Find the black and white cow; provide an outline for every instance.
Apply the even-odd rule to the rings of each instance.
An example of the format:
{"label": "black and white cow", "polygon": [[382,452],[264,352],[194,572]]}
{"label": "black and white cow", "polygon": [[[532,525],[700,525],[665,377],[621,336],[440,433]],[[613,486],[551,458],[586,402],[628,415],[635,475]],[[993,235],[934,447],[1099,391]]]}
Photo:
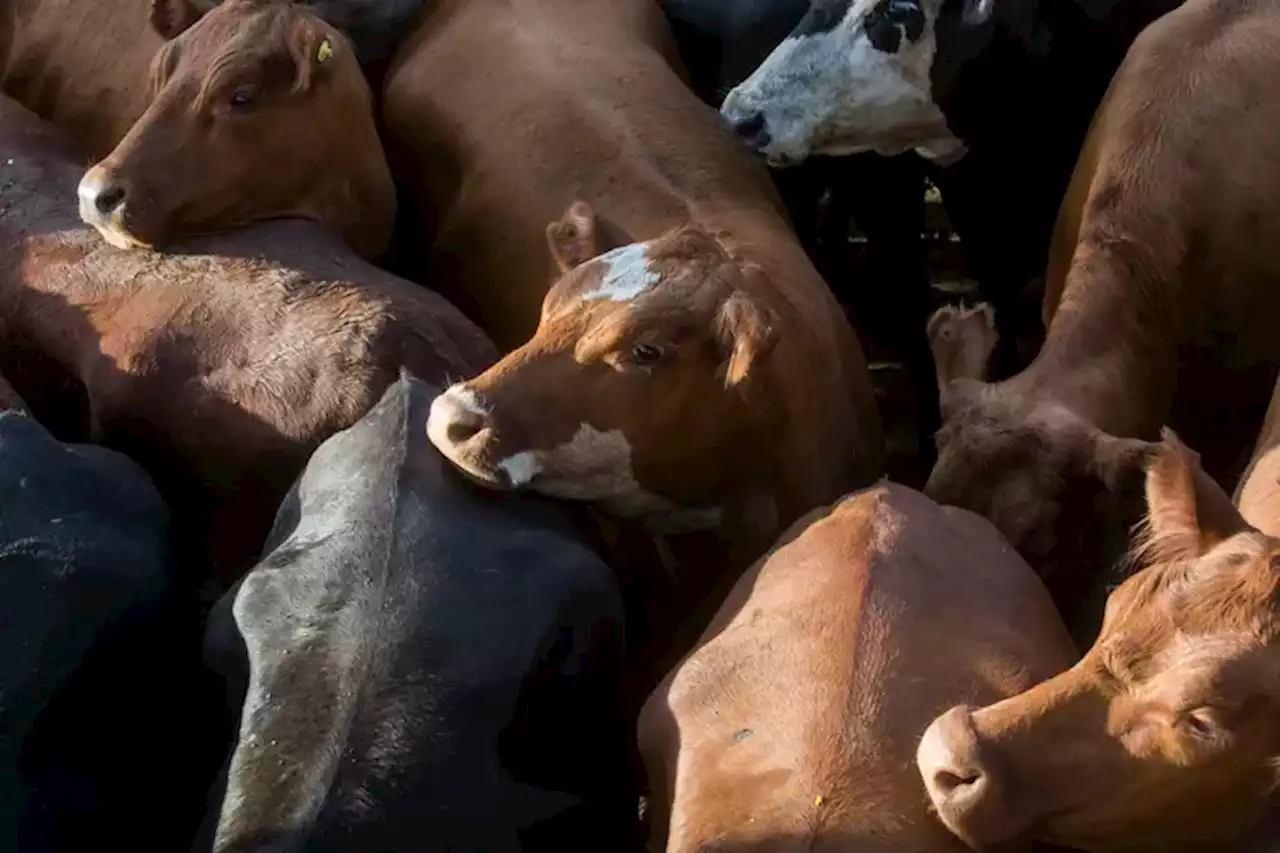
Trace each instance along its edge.
{"label": "black and white cow", "polygon": [[631,850],[637,806],[626,772],[633,738],[617,707],[622,601],[612,572],[585,543],[561,508],[531,498],[493,493],[468,483],[436,452],[424,432],[430,403],[440,390],[403,376],[363,419],[320,445],[282,505],[261,562],[213,610],[206,645],[210,663],[228,675],[232,695],[244,696],[237,744],[228,762],[224,795],[204,827],[216,851],[436,851]]}
{"label": "black and white cow", "polygon": [[[199,637],[194,614],[175,614],[174,582],[170,575],[167,508],[146,474],[122,454],[90,445],[63,444],[25,412],[25,406],[0,379],[0,850],[32,852],[84,849],[171,849],[189,842],[210,777],[216,769],[216,744],[205,738],[199,718]],[[191,629],[171,628],[188,616]]]}
{"label": "black and white cow", "polygon": [[[960,229],[974,273],[1000,317],[1038,321],[1038,300],[1020,301],[1026,287],[1043,274],[1054,221],[1093,112],[1133,38],[1152,20],[1180,4],[1181,0],[814,0],[807,14],[755,72],[726,96],[720,110],[736,131],[774,165],[796,164],[814,155],[840,155],[868,151],[893,154],[914,150],[941,168],[936,175],[949,213]],[[995,373],[1004,374],[1013,366],[1000,357]]]}

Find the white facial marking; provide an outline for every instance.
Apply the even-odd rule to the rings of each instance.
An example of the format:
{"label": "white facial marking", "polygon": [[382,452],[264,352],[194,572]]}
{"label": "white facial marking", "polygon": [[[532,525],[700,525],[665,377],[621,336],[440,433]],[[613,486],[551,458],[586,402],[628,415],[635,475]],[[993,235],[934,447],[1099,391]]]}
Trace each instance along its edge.
{"label": "white facial marking", "polygon": [[650,268],[648,261],[648,243],[634,243],[610,251],[597,257],[594,262],[604,265],[602,280],[595,288],[582,294],[580,299],[587,300],[606,299],[617,302],[628,302],[653,287],[662,278],[658,272]]}
{"label": "white facial marking", "polygon": [[718,507],[685,507],[646,490],[636,481],[631,462],[632,449],[621,430],[602,431],[583,423],[569,441],[541,453],[537,491],[556,497],[595,502],[612,515],[639,520],[652,532],[671,533],[715,528],[722,523],[723,510]]}
{"label": "white facial marking", "polygon": [[541,464],[533,451],[522,451],[504,459],[498,463],[498,467],[506,472],[511,485],[517,488],[528,484],[541,470]]}
{"label": "white facial marking", "polygon": [[855,0],[841,23],[828,31],[790,37],[781,42],[750,77],[730,92],[720,110],[733,123],[762,113],[768,141],[758,149],[774,165],[793,165],[814,154],[839,155],[870,151],[891,155],[915,148],[924,157],[950,165],[964,155],[964,146],[948,129],[944,115],[932,98],[931,71],[936,51],[935,25],[940,4],[934,0],[924,0],[925,28],[914,43],[903,34],[897,52],[884,52],[873,45],[864,25],[868,16],[882,0]]}

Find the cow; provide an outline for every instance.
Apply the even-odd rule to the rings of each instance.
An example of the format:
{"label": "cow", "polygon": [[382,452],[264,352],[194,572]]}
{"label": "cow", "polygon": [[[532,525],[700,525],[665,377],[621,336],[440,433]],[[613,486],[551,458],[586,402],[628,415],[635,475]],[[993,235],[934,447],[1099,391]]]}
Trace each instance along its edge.
{"label": "cow", "polygon": [[638,725],[638,743],[650,782],[653,826],[650,850],[672,852],[761,850],[900,851],[959,853],[965,849],[929,813],[912,760],[918,737],[938,712],[965,697],[1005,698],[1063,670],[1076,659],[1071,640],[1037,576],[987,521],[963,510],[940,507],[909,488],[886,482],[846,497],[797,521],[770,553],[742,577],[693,651],[674,669],[645,704]]}
{"label": "cow", "polygon": [[431,445],[421,427],[438,388],[406,375],[391,385],[371,412],[318,447],[281,507],[261,560],[212,612],[206,645],[210,662],[227,676],[230,692],[244,703],[221,803],[211,815],[214,853],[283,850],[363,851],[416,849],[507,851],[633,850],[637,802],[627,777],[629,726],[618,714],[623,608],[616,580],[566,510],[540,498],[496,494],[467,482]]}
{"label": "cow", "polygon": [[[1048,337],[1036,358],[1022,373],[994,384],[964,370],[942,377],[939,458],[924,491],[936,500],[965,507],[990,518],[1038,569],[1061,557],[1067,537],[1083,529],[1080,514],[1092,515],[1091,501],[1141,479],[1128,473],[1166,421],[1180,428],[1180,408],[1214,410],[1223,385],[1266,394],[1272,389],[1279,350],[1271,328],[1280,311],[1280,293],[1270,284],[1280,272],[1280,207],[1280,169],[1273,168],[1272,119],[1280,119],[1280,97],[1269,96],[1274,63],[1249,33],[1280,33],[1280,19],[1268,6],[1195,1],[1157,20],[1136,40],[1101,105],[1062,208],[1047,277],[1044,314]],[[1207,471],[1224,481],[1234,480],[1236,450],[1249,440],[1243,436],[1219,460],[1206,456]],[[1189,438],[1203,420],[1219,436],[1227,426],[1211,417],[1187,418]],[[1254,431],[1263,405],[1235,420]],[[1213,450],[1199,435],[1195,446]],[[1231,176],[1248,173],[1246,184]]]}
{"label": "cow", "polygon": [[[396,210],[395,189],[375,126],[372,97],[352,41],[305,5],[277,0],[232,0],[202,16],[192,0],[155,0],[149,22],[165,41],[149,68],[154,97],[134,125],[109,155],[86,171],[77,188],[81,218],[111,244],[123,249],[161,247],[174,237],[233,228],[265,219],[297,217],[325,223],[363,257],[377,257],[390,242]],[[342,8],[359,10],[363,4],[352,3]]]}
{"label": "cow", "polygon": [[109,4],[91,0],[23,0],[0,4],[0,93],[15,99],[59,128],[66,136],[82,163],[105,155],[121,139],[144,110],[149,99],[148,66],[163,40],[147,25],[152,0],[113,0]]}
{"label": "cow", "polygon": [[[1225,492],[1202,469],[1196,456],[1168,429],[1152,450],[1145,485],[1149,516],[1135,553],[1140,568],[1110,595],[1103,628],[1095,644],[1074,667],[1024,693],[983,707],[961,704],[938,717],[919,741],[918,767],[940,818],[960,837],[976,847],[1028,835],[1089,851],[1152,850],[1222,850],[1264,816],[1276,784],[1280,747],[1275,670],[1280,654],[1276,567],[1280,565],[1280,520],[1269,504],[1233,506]],[[1253,475],[1275,478],[1275,467],[1263,465]]]}
{"label": "cow", "polygon": [[[933,435],[938,426],[937,396],[932,384],[928,346],[920,328],[934,301],[926,265],[923,161],[913,152],[887,158],[871,152],[838,158],[814,157],[801,166],[770,172],[806,251],[853,319],[869,352],[881,352],[904,361],[914,390],[919,477],[926,476],[934,457]],[[809,9],[809,0],[665,0],[662,4],[696,94],[717,109],[728,91],[749,75],[793,28]],[[866,238],[864,264],[857,266],[849,237],[851,216]]]}
{"label": "cow", "polygon": [[[213,5],[212,0],[195,0],[190,4],[168,0],[23,0],[0,5],[0,90],[54,124],[74,143],[77,156],[91,162],[108,155],[145,111],[153,95],[150,65],[166,39],[157,29],[173,27]],[[419,10],[423,0],[301,0],[309,8],[343,28],[355,44],[363,64],[374,68],[384,60],[394,45],[394,37]]]}
{"label": "cow", "polygon": [[[421,161],[453,164],[423,173],[418,189],[439,214],[433,249],[442,279],[452,276],[473,299],[501,347],[517,347],[492,370],[449,389],[433,407],[428,431],[447,457],[478,480],[502,488],[520,486],[595,503],[624,518],[641,517],[663,531],[739,526],[755,531],[765,548],[779,529],[802,513],[874,478],[881,467],[883,441],[861,348],[835,301],[799,245],[765,171],[735,142],[681,81],[661,10],[646,0],[592,3],[589,15],[578,2],[523,3],[500,16],[482,2],[442,2],[401,45],[386,82],[384,112],[390,137],[411,146]],[[496,58],[483,68],[468,60],[479,50]],[[509,13],[530,23],[520,30],[505,23]]]}
{"label": "cow", "polygon": [[[6,382],[0,381],[0,586],[0,847],[10,850],[82,849],[97,845],[168,849],[187,842],[194,814],[216,765],[216,743],[201,729],[198,637],[170,629],[175,602],[166,505],[145,473],[123,455],[105,448],[61,442],[36,420]],[[181,749],[166,736],[182,718]]]}
{"label": "cow", "polygon": [[798,163],[813,155],[833,155],[872,150],[887,154],[915,150],[936,166],[932,173],[963,240],[972,271],[988,301],[996,305],[1006,329],[993,366],[1001,378],[1033,356],[1039,334],[1013,335],[1013,330],[1040,326],[1034,306],[1058,209],[1093,113],[1132,40],[1147,24],[1180,4],[1181,0],[1126,0],[1098,5],[1081,0],[815,0],[806,16],[750,77],[727,95],[720,112],[750,145],[777,166]]}
{"label": "cow", "polygon": [[363,263],[322,225],[286,219],[181,245],[179,253],[125,252],[106,245],[76,218],[73,191],[80,173],[53,130],[19,105],[0,100],[0,298],[0,332],[5,340],[0,367],[42,420],[47,412],[56,435],[86,437],[126,452],[147,469],[170,504],[196,574],[208,556],[218,577],[229,581],[255,558],[281,498],[319,440],[359,419],[404,365],[429,380],[471,375],[497,356],[482,332],[436,294]]}

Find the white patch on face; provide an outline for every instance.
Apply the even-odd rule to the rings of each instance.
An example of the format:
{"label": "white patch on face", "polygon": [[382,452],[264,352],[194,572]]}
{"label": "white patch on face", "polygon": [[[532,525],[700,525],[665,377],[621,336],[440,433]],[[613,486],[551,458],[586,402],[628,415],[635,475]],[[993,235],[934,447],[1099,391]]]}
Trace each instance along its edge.
{"label": "white patch on face", "polygon": [[498,463],[498,467],[506,473],[512,488],[519,488],[529,484],[541,470],[541,465],[535,453],[531,451],[523,451],[506,458]]}
{"label": "white patch on face", "polygon": [[565,499],[594,502],[612,515],[639,521],[654,533],[672,533],[716,528],[722,523],[723,511],[718,507],[685,507],[645,490],[635,479],[631,463],[632,448],[621,430],[602,431],[582,423],[572,439],[551,449],[536,451],[537,480],[533,488],[544,494]]}
{"label": "white patch on face", "polygon": [[601,282],[595,288],[580,295],[582,300],[605,299],[616,302],[629,302],[656,285],[662,276],[648,265],[648,243],[634,243],[610,251],[597,257],[594,261],[604,266]]}
{"label": "white patch on face", "polygon": [[937,0],[921,5],[927,20],[921,37],[913,43],[903,35],[898,52],[888,54],[874,47],[863,26],[867,17],[880,0],[855,0],[841,24],[826,32],[785,39],[748,79],[732,90],[720,109],[729,122],[742,122],[756,114],[763,114],[768,141],[759,151],[774,165],[793,165],[812,155],[844,155],[871,150],[890,156],[913,148],[925,157],[949,164],[964,154],[964,144],[950,133],[941,109],[933,102],[930,76],[936,49],[935,25],[939,7]]}

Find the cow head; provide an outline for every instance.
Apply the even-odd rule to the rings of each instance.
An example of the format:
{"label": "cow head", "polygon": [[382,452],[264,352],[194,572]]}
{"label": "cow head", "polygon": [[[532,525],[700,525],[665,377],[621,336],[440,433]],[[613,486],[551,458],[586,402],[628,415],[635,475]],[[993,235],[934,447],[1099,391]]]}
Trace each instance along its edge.
{"label": "cow head", "polygon": [[563,273],[546,296],[535,336],[477,378],[453,386],[434,401],[428,426],[429,437],[449,460],[478,481],[497,488],[525,487],[554,496],[595,502],[617,515],[642,519],[661,533],[719,525],[724,495],[750,479],[767,457],[767,421],[779,414],[753,402],[768,379],[770,357],[777,342],[776,315],[758,296],[762,271],[738,264],[712,236],[694,227],[679,227],[653,240],[605,249],[593,211],[579,202],[547,230],[551,250]]}
{"label": "cow head", "polygon": [[1034,400],[1010,382],[987,383],[982,375],[996,340],[993,312],[987,304],[971,309],[943,307],[929,319],[928,333],[937,371],[942,425],[937,435],[938,459],[923,491],[939,503],[959,506],[986,517],[1013,543],[1028,561],[1041,570],[1070,551],[1060,537],[1069,528],[1076,534],[1082,526],[1077,510],[1092,512],[1101,497],[1114,495],[1132,480],[1137,487],[1144,464],[1155,446],[1145,441],[1109,435],[1062,406]]}
{"label": "cow head", "polygon": [[1262,814],[1267,798],[1280,780],[1280,611],[1280,542],[1247,525],[1222,490],[1201,471],[1196,457],[1168,432],[1145,478],[1149,516],[1139,557],[1146,566],[1110,594],[1101,635],[1076,667],[1022,694],[983,709],[954,708],[934,721],[919,744],[918,765],[940,818],[959,836],[978,848],[1026,834],[1089,851],[1219,849],[1204,845],[1239,833]]}
{"label": "cow head", "polygon": [[85,174],[78,188],[81,217],[119,248],[154,247],[182,234],[220,230],[264,219],[294,216],[325,222],[364,255],[377,255],[388,242],[395,211],[394,187],[375,127],[371,93],[351,43],[342,33],[301,5],[281,0],[229,0],[203,15],[189,0],[153,0],[151,23],[168,40],[152,62],[153,99],[147,110],[113,152]]}
{"label": "cow head", "polygon": [[989,19],[994,0],[814,0],[808,13],[749,78],[730,92],[720,111],[740,135],[774,165],[793,165],[812,155],[839,155],[873,150],[890,156],[912,149],[945,165],[964,155],[964,145],[952,134],[933,94],[932,76],[938,45],[935,29],[940,16],[956,7],[965,25],[981,25]]}

